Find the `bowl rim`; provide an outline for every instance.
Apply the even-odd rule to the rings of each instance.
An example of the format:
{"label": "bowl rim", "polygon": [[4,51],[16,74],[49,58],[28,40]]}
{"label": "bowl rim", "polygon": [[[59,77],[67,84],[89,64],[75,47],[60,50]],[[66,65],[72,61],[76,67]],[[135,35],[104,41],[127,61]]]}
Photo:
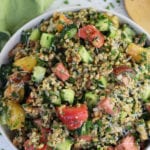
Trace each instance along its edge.
{"label": "bowl rim", "polygon": [[[137,32],[144,33],[147,35],[147,39],[149,43],[150,41],[150,34],[143,29],[143,28],[127,17],[123,15],[118,13],[111,10],[104,9],[95,4],[91,4],[90,6],[89,4],[85,6],[69,6],[62,8],[50,10],[46,12],[41,15],[36,17],[28,22],[15,32],[13,35],[5,45],[0,53],[0,65],[1,65],[7,62],[3,59],[6,54],[7,53],[14,47],[20,38],[21,33],[26,30],[29,29],[33,28],[38,25],[39,25],[41,21],[47,19],[53,15],[53,13],[58,12],[78,11],[82,9],[91,8],[93,8],[100,12],[104,12],[109,13],[111,14],[119,17],[119,19],[123,20],[128,24],[131,26],[136,28]],[[12,150],[18,150],[13,144],[10,139],[4,128],[4,126],[0,125],[0,132],[1,132],[3,136],[5,141],[9,144],[8,145],[11,149]],[[18,38],[17,42],[15,42],[17,38]],[[15,44],[12,44],[13,43]]]}

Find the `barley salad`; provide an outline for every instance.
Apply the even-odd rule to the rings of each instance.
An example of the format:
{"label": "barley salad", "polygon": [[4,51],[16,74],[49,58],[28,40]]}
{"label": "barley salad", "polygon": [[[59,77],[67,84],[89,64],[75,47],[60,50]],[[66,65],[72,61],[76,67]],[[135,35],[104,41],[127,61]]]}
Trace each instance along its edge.
{"label": "barley salad", "polygon": [[88,149],[107,150],[133,150],[144,149],[149,139],[150,133],[150,75],[149,70],[150,58],[150,49],[146,43],[146,35],[142,34],[138,35],[128,24],[120,24],[117,16],[105,13],[99,12],[93,9],[84,9],[74,12],[54,13],[52,17],[43,21],[35,28],[22,32],[21,41],[9,52],[9,63],[1,66],[0,73],[0,123],[7,126],[14,134],[12,141],[15,146],[21,150],[47,150],[51,149],[64,150]]}

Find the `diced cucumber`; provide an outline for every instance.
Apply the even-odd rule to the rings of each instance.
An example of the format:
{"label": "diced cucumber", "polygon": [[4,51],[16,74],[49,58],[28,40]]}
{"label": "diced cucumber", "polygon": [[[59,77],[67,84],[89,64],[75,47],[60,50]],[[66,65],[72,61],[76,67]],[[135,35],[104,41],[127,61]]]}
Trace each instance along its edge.
{"label": "diced cucumber", "polygon": [[63,89],[61,92],[61,97],[63,101],[69,102],[69,104],[72,104],[74,100],[75,92],[71,89]]}
{"label": "diced cucumber", "polygon": [[150,85],[145,85],[144,89],[143,87],[142,99],[146,102],[148,102],[150,99]]}
{"label": "diced cucumber", "polygon": [[82,46],[80,47],[79,48],[79,54],[81,58],[84,63],[89,63],[93,61],[93,60],[89,53],[85,48],[86,47]]}
{"label": "diced cucumber", "polygon": [[128,25],[124,24],[123,27],[122,32],[122,36],[123,40],[124,40],[129,43],[132,43],[133,39],[133,38],[135,35],[135,33]]}
{"label": "diced cucumber", "polygon": [[71,149],[73,142],[71,140],[67,139],[63,142],[58,144],[57,143],[56,150],[71,150]]}
{"label": "diced cucumber", "polygon": [[75,36],[77,32],[77,28],[74,28],[70,29],[68,32],[67,30],[66,36],[70,39]]}
{"label": "diced cucumber", "polygon": [[85,95],[85,99],[87,102],[88,107],[91,108],[97,104],[98,98],[98,97],[95,93],[91,92],[87,92]]}
{"label": "diced cucumber", "polygon": [[136,127],[137,132],[139,132],[140,138],[142,141],[149,139],[148,138],[148,134],[146,130],[146,127],[145,122],[142,118],[141,120],[138,120]]}
{"label": "diced cucumber", "polygon": [[107,79],[103,76],[101,76],[99,80],[95,80],[96,83],[98,87],[102,88],[106,88],[107,86]]}
{"label": "diced cucumber", "polygon": [[119,28],[119,18],[117,16],[113,15],[114,16],[109,17],[110,20],[116,28]]}
{"label": "diced cucumber", "polygon": [[103,76],[102,76],[99,81],[101,82],[101,86],[104,88],[106,88],[107,84],[107,79]]}
{"label": "diced cucumber", "polygon": [[71,25],[66,26],[63,30],[61,34],[61,38],[67,39],[71,39],[72,38],[76,35],[77,31],[77,26],[75,24],[71,24]]}
{"label": "diced cucumber", "polygon": [[96,24],[96,27],[101,31],[108,31],[109,29],[110,23],[111,23],[109,19],[107,18],[102,18],[104,19],[100,19]]}
{"label": "diced cucumber", "polygon": [[60,95],[58,92],[52,92],[52,91],[48,94],[50,94],[50,100],[52,104],[56,105],[60,105],[61,104],[61,100]]}
{"label": "diced cucumber", "polygon": [[111,38],[115,38],[115,37],[117,34],[117,28],[115,26],[111,25],[109,27],[110,34],[109,32],[109,37]]}
{"label": "diced cucumber", "polygon": [[121,111],[120,114],[120,119],[121,123],[123,123],[127,115],[128,115],[127,112],[123,111]]}
{"label": "diced cucumber", "polygon": [[149,119],[146,123],[149,136],[150,136],[150,121]]}
{"label": "diced cucumber", "polygon": [[8,116],[7,112],[5,111],[6,112],[2,111],[4,112],[0,115],[0,124],[4,125],[7,124]]}
{"label": "diced cucumber", "polygon": [[35,66],[33,72],[32,79],[33,81],[38,83],[42,81],[45,75],[46,71],[47,70],[43,67],[39,66]]}
{"label": "diced cucumber", "polygon": [[41,36],[40,31],[38,28],[34,28],[36,29],[33,29],[29,38],[30,40],[35,41],[40,39],[40,34]]}
{"label": "diced cucumber", "polygon": [[54,35],[49,33],[43,33],[41,37],[40,42],[41,47],[45,48],[49,48],[51,45],[53,41],[54,37]]}

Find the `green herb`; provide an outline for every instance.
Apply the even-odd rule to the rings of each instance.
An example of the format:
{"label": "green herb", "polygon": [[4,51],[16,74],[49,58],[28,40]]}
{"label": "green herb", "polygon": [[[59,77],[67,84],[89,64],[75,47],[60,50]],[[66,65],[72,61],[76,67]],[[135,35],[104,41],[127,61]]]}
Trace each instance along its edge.
{"label": "green herb", "polygon": [[110,2],[108,6],[105,8],[109,10],[111,8],[115,8],[114,4],[111,2]]}
{"label": "green herb", "polygon": [[13,98],[18,98],[18,95],[14,90],[11,95],[12,95]]}
{"label": "green herb", "polygon": [[116,0],[117,3],[120,3],[120,0]]}
{"label": "green herb", "polygon": [[8,108],[4,103],[2,99],[0,99],[0,124],[4,124],[2,125],[6,124],[8,117]]}
{"label": "green herb", "polygon": [[69,1],[68,0],[64,0],[64,4],[69,4]]}
{"label": "green herb", "polygon": [[42,91],[42,94],[41,95],[43,99],[43,103],[49,103],[47,104],[51,103],[55,105],[60,105],[61,103],[60,95],[59,92],[55,92],[51,91],[50,92],[48,91]]}
{"label": "green herb", "polygon": [[114,49],[112,50],[111,51],[111,55],[114,55],[112,56],[116,55],[116,50]]}
{"label": "green herb", "polygon": [[143,61],[147,60],[147,53],[145,51],[141,53],[142,58],[142,62]]}
{"label": "green herb", "polygon": [[30,130],[34,127],[34,123],[29,119],[31,119],[29,115],[27,116],[26,114],[25,127],[29,130]]}
{"label": "green herb", "polygon": [[146,112],[142,114],[141,119],[142,117],[145,121],[149,120],[149,112]]}
{"label": "green herb", "polygon": [[27,45],[29,40],[29,37],[31,33],[27,31],[23,31],[21,35],[21,41],[22,43]]}
{"label": "green herb", "polygon": [[81,6],[81,4],[77,4],[77,6]]}
{"label": "green herb", "polygon": [[132,128],[133,127],[129,125],[128,127],[127,125],[127,130],[131,130]]}
{"label": "green herb", "polygon": [[144,119],[141,119],[137,121],[137,125],[145,125],[145,123]]}
{"label": "green herb", "polygon": [[75,78],[71,77],[68,79],[68,82],[74,84],[76,80]]}
{"label": "green herb", "polygon": [[43,90],[41,95],[43,99],[43,103],[50,103],[50,99],[49,94],[48,94],[44,91]]}
{"label": "green herb", "polygon": [[76,35],[77,31],[77,26],[75,24],[71,24],[71,25],[66,26],[61,33],[60,38],[64,39],[68,39],[69,38],[70,39],[74,37]]}
{"label": "green herb", "polygon": [[48,62],[45,61],[37,57],[36,60],[37,58],[37,66],[46,67],[48,67]]}
{"label": "green herb", "polygon": [[109,128],[108,126],[105,130],[106,132],[110,132],[111,130],[110,126]]}
{"label": "green herb", "polygon": [[94,82],[97,86],[99,88],[106,88],[107,84],[107,81],[105,77],[101,77],[100,80],[95,79]]}
{"label": "green herb", "polygon": [[110,6],[108,6],[105,8],[109,10],[110,8]]}
{"label": "green herb", "polygon": [[10,36],[6,33],[2,32],[0,32],[0,53],[2,49],[5,44],[8,40]]}
{"label": "green herb", "polygon": [[109,3],[112,8],[115,8],[114,4],[111,2]]}
{"label": "green herb", "polygon": [[147,38],[146,34],[142,33],[144,34],[140,35],[140,38],[138,44],[143,45],[141,46],[145,45]]}
{"label": "green herb", "polygon": [[12,66],[9,64],[5,64],[1,66],[0,69],[0,88],[5,86],[5,85],[7,81],[7,77],[11,74]]}
{"label": "green herb", "polygon": [[97,120],[94,125],[97,126],[98,132],[101,132],[101,128],[103,125],[102,120]]}
{"label": "green herb", "polygon": [[91,120],[88,120],[88,121],[84,123],[80,130],[80,134],[82,135],[86,135],[90,134],[90,133],[93,128],[93,124]]}

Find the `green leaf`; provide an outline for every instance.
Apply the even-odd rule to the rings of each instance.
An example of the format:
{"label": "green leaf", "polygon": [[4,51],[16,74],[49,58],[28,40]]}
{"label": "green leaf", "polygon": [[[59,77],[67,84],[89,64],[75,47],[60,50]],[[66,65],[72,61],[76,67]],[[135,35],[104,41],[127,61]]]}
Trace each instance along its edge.
{"label": "green leaf", "polygon": [[3,47],[8,40],[10,36],[9,33],[4,32],[0,32],[0,51],[1,51]]}

